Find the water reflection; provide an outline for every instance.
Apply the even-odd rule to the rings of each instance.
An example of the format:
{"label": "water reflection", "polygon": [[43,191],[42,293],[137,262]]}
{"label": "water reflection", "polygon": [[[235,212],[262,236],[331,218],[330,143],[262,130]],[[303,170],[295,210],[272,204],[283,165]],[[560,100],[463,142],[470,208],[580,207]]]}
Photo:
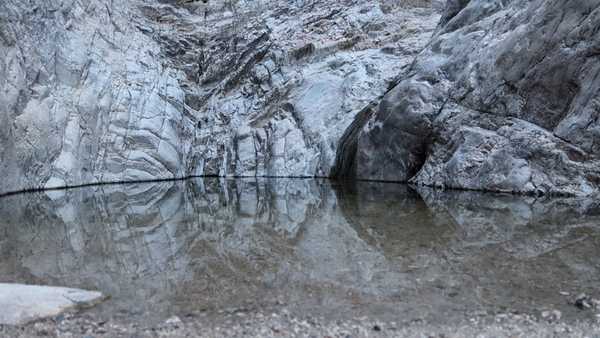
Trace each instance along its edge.
{"label": "water reflection", "polygon": [[600,253],[600,206],[592,200],[534,198],[461,192],[414,191],[403,185],[363,182],[349,187],[319,180],[237,180],[199,179],[180,182],[103,186],[6,197],[0,200],[0,281],[41,283],[103,290],[113,298],[95,311],[107,316],[123,314],[151,320],[177,314],[236,307],[285,307],[301,313],[341,316],[370,315],[405,321],[418,319],[447,320],[481,311],[492,312],[509,310],[532,311],[548,308],[561,308],[569,318],[582,318],[559,291],[600,293],[600,266],[596,258]]}

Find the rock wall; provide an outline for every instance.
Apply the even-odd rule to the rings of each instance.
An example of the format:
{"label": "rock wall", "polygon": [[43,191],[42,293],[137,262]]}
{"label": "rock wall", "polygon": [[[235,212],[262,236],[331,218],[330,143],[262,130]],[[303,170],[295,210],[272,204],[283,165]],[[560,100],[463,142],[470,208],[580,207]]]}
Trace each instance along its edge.
{"label": "rock wall", "polygon": [[366,116],[359,117],[342,142],[346,152],[338,155],[338,174],[357,178],[407,182],[437,187],[537,194],[588,195],[598,193],[600,180],[600,142],[600,105],[598,100],[600,88],[600,0],[581,1],[539,0],[530,1],[492,0],[449,0],[434,38],[419,55],[405,78]]}
{"label": "rock wall", "polygon": [[221,1],[136,0],[118,4],[108,0],[5,1],[0,4],[0,169],[0,193],[24,189],[59,187],[99,182],[132,181],[206,175],[231,176],[347,176],[363,179],[409,182],[436,187],[537,194],[596,195],[600,182],[598,100],[600,0],[576,1],[449,0],[441,16],[436,13],[440,1],[360,0],[328,1]]}
{"label": "rock wall", "polygon": [[0,193],[25,189],[69,186],[99,182],[150,180],[198,175],[243,176],[329,176],[334,165],[338,142],[359,111],[385,93],[429,40],[440,18],[428,1],[366,0],[322,1],[307,0],[291,1],[210,0],[206,1],[137,0],[121,2],[109,0],[5,0],[0,3],[0,175]]}

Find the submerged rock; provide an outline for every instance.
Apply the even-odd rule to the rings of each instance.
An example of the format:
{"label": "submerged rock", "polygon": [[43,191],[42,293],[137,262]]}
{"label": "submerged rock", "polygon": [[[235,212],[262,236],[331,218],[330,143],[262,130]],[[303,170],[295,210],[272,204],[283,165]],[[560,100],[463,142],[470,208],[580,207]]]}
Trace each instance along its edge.
{"label": "submerged rock", "polygon": [[68,288],[15,284],[6,284],[2,283],[0,286],[0,325],[21,325],[29,322],[48,317],[56,316],[63,312],[76,307],[80,307],[91,306],[105,298],[100,292],[88,291]]}

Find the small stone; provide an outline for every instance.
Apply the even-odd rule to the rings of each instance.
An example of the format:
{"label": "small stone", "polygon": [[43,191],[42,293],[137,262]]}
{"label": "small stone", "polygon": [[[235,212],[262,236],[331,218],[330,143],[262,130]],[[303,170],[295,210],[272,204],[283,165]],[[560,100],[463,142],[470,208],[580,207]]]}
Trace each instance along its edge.
{"label": "small stone", "polygon": [[182,321],[178,316],[174,316],[168,319],[167,319],[165,323],[169,325],[177,325],[182,323]]}
{"label": "small stone", "polygon": [[559,321],[562,317],[562,312],[557,310],[546,310],[541,313],[542,318],[552,321]]}
{"label": "small stone", "polygon": [[374,331],[379,332],[382,330],[380,326],[378,325],[374,325],[373,328]]}
{"label": "small stone", "polygon": [[585,294],[579,294],[574,302],[574,305],[578,308],[582,310],[588,309],[592,307],[592,305],[591,298],[590,298]]}
{"label": "small stone", "polygon": [[562,312],[558,310],[553,310],[552,313],[553,316],[557,321],[561,319],[562,317]]}

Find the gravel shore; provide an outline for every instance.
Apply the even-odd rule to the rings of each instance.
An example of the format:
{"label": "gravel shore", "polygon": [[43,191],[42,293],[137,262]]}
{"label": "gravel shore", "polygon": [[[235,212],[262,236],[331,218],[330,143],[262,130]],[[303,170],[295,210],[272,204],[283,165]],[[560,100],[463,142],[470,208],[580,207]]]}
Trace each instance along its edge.
{"label": "gravel shore", "polygon": [[152,325],[143,325],[132,323],[107,322],[95,320],[92,315],[71,313],[55,318],[41,321],[20,327],[0,327],[1,337],[151,337],[342,337],[512,337],[600,337],[600,323],[581,322],[567,323],[539,319],[529,315],[511,314],[470,318],[454,325],[437,325],[433,323],[418,322],[403,324],[392,322],[381,322],[364,317],[347,320],[332,321],[321,318],[300,318],[284,311],[283,312],[266,314],[257,312],[249,313],[242,312],[222,314],[215,317],[208,314],[183,318],[173,317],[163,322]]}

